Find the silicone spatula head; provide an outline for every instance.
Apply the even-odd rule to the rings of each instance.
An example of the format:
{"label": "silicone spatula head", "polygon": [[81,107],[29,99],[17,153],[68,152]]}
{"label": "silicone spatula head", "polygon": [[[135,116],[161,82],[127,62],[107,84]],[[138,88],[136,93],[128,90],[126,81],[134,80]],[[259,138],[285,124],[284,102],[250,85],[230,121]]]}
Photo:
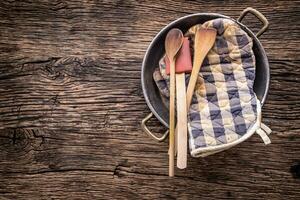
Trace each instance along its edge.
{"label": "silicone spatula head", "polygon": [[[177,55],[176,61],[175,68],[176,73],[190,73],[192,70],[192,64],[190,48],[190,42],[188,38],[186,37],[185,37],[181,48]],[[168,58],[166,57],[165,56],[166,70],[166,74],[169,75],[170,73],[170,62]]]}
{"label": "silicone spatula head", "polygon": [[165,48],[166,54],[170,61],[171,59],[173,62],[176,57],[176,55],[180,49],[183,43],[183,35],[182,31],[176,28],[172,29],[168,32],[168,33],[165,40]]}

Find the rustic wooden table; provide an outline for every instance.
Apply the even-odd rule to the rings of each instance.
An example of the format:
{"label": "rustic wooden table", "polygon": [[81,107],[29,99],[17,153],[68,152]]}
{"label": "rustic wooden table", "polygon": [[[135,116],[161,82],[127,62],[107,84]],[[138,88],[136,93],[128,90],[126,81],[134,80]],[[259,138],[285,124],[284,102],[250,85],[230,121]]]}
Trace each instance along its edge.
{"label": "rustic wooden table", "polygon": [[[0,180],[0,199],[183,199],[300,199],[300,50],[300,12],[299,1],[209,1],[106,1],[102,2],[90,1],[12,1],[0,2]],[[272,144],[265,147],[259,136],[254,136],[242,144],[225,152],[202,159],[188,158],[188,170],[177,170],[175,178],[168,178],[168,170],[167,142],[157,143],[140,130],[140,122],[149,112],[141,91],[140,80],[141,63],[146,49],[151,40],[162,27],[179,17],[196,12],[217,12],[236,18],[242,10],[250,5],[260,11],[269,19],[270,28],[260,39],[267,53],[271,69],[271,84],[268,98],[263,110],[263,120],[274,130],[271,136]],[[248,16],[244,23],[255,31],[261,26],[254,17]],[[155,132],[162,132],[166,129],[156,120],[152,120],[150,125]]]}

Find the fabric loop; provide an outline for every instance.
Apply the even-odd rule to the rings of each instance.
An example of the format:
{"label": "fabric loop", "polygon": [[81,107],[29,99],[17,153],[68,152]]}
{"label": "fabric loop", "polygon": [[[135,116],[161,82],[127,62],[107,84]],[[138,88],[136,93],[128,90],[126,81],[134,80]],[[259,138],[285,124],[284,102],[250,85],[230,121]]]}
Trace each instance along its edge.
{"label": "fabric loop", "polygon": [[256,132],[262,139],[266,146],[267,145],[271,143],[271,141],[268,136],[266,132],[264,131],[262,130],[264,129],[259,128]]}
{"label": "fabric loop", "polygon": [[268,134],[266,135],[270,135],[272,131],[268,126],[263,123],[261,123],[261,129],[262,129]]}

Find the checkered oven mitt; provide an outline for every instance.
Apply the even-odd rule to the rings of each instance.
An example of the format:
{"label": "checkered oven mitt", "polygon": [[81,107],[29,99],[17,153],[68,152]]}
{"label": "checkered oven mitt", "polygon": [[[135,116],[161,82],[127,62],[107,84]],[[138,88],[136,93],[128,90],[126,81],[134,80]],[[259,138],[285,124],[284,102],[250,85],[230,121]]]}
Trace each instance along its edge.
{"label": "checkered oven mitt", "polygon": [[[253,90],[253,86],[255,77],[255,57],[252,48],[253,45],[252,40],[235,22],[229,19],[218,18],[207,22],[202,25],[198,25],[191,28],[185,35],[189,37],[191,42],[191,50],[193,46],[194,34],[197,26],[210,27],[217,29],[217,35],[215,43],[213,47],[209,52],[201,67],[191,105],[188,114],[189,145],[192,157],[202,157],[222,151],[244,141],[256,132],[261,136],[265,144],[269,144],[270,141],[267,135],[271,133],[271,130],[261,122],[261,103],[257,98]],[[156,69],[153,75],[155,81],[160,91],[164,103],[167,107],[169,96],[169,76],[166,75],[164,57],[159,61],[159,68]],[[186,75],[186,85],[189,80],[189,75]]]}

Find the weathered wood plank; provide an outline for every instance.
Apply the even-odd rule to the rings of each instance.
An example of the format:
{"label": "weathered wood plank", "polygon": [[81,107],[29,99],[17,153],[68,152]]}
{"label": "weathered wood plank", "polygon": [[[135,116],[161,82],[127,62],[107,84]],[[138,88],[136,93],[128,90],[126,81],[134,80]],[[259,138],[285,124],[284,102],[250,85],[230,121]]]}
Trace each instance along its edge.
{"label": "weathered wood plank", "polygon": [[[99,2],[91,1],[38,1],[10,1],[0,3],[0,183],[0,198],[8,199],[149,199],[299,199],[300,154],[300,105],[299,32],[299,1],[262,1],[258,2],[246,1],[221,2],[217,1],[164,1],[160,2],[150,1],[103,1]],[[274,130],[271,136],[272,144],[265,147],[257,136],[236,147],[225,152],[202,159],[189,158],[187,170],[176,170],[177,177],[171,180],[167,176],[167,142],[157,143],[146,136],[140,129],[140,121],[149,111],[143,99],[140,84],[140,68],[144,52],[154,35],[169,22],[184,15],[197,12],[218,12],[237,18],[240,11],[248,6],[253,6],[266,15],[271,24],[270,30],[260,38],[270,59],[271,81],[269,96],[264,108],[264,121]],[[156,133],[166,130],[156,119],[149,124]],[[244,22],[252,27],[257,27],[256,18],[250,17]]]}
{"label": "weathered wood plank", "polygon": [[[88,197],[88,193],[84,193],[80,191],[89,191],[103,197],[109,193],[118,195],[120,188],[124,189],[121,197],[139,197],[144,194],[146,199],[157,198],[166,193],[172,197],[193,197],[228,198],[227,194],[233,197],[279,199],[283,197],[290,199],[297,197],[300,191],[295,189],[299,183],[296,179],[292,179],[288,171],[293,159],[297,159],[299,153],[289,148],[300,143],[291,140],[283,144],[275,140],[275,144],[270,146],[266,150],[257,138],[252,138],[238,147],[221,154],[202,159],[189,159],[189,167],[185,172],[178,171],[176,179],[167,179],[166,163],[167,155],[159,152],[161,148],[154,145],[144,148],[141,144],[128,141],[119,144],[133,149],[122,149],[122,157],[113,153],[109,155],[105,150],[105,146],[111,146],[113,152],[113,145],[110,139],[104,144],[96,134],[92,136],[87,133],[83,135],[69,132],[51,133],[37,133],[27,130],[26,139],[22,138],[22,131],[16,133],[14,145],[6,145],[7,149],[1,149],[1,153],[10,153],[6,157],[1,155],[8,163],[2,161],[3,174],[0,184],[3,192],[9,197],[14,197],[16,188],[18,192],[18,196],[24,193],[29,197],[32,195],[38,198],[41,194],[49,197],[70,197],[75,195],[79,198]],[[282,184],[281,180],[288,180],[287,184]],[[27,142],[26,147],[22,149],[22,145]],[[12,170],[11,167],[11,162],[15,163]],[[280,156],[283,160],[276,160]],[[173,185],[168,189],[166,185]],[[142,191],[148,189],[147,194]],[[266,156],[261,156],[264,151]],[[151,165],[148,164],[151,158]],[[280,148],[282,151],[277,152]]]}
{"label": "weathered wood plank", "polygon": [[[251,5],[266,15],[270,22],[270,30],[260,39],[271,58],[291,59],[299,57],[300,52],[297,45],[299,40],[299,8],[296,1],[266,1],[255,3],[251,1],[230,1],[221,3],[217,1],[208,2],[204,1],[197,2],[193,1],[184,2],[164,1],[158,4],[148,0],[142,3],[134,1],[117,1],[113,3],[109,1],[96,2],[92,1],[75,1],[65,2],[55,1],[51,3],[47,1],[35,2],[16,2],[10,3],[5,1],[0,4],[1,32],[1,40],[0,47],[2,54],[1,60],[10,60],[17,61],[21,59],[32,59],[42,57],[63,57],[73,55],[88,55],[113,60],[129,60],[142,58],[147,46],[153,37],[163,26],[179,17],[196,12],[218,12],[236,18],[243,9]],[[249,17],[249,20],[245,21],[250,27],[259,26],[259,22],[253,17]]]}
{"label": "weathered wood plank", "polygon": [[[114,69],[123,67],[118,64],[102,64],[101,60],[89,58],[82,59],[74,57],[69,58],[53,59],[20,65],[13,66],[3,65],[0,77],[1,107],[1,120],[2,124],[1,128],[25,127],[33,125],[32,120],[35,127],[59,128],[67,127],[82,128],[89,130],[103,126],[108,123],[112,126],[121,128],[126,127],[139,127],[139,123],[148,110],[141,93],[139,74],[139,70],[135,70],[139,64],[134,62],[131,64],[127,63],[129,70],[114,70]],[[299,65],[299,61],[271,61],[271,86],[267,103],[264,108],[265,118],[275,120],[280,118],[295,121],[299,120],[299,98],[298,87],[300,70],[295,67]],[[291,128],[289,125],[284,126],[278,125],[284,128]],[[294,128],[299,126],[296,124],[292,124]],[[119,80],[117,84],[115,80]]]}

